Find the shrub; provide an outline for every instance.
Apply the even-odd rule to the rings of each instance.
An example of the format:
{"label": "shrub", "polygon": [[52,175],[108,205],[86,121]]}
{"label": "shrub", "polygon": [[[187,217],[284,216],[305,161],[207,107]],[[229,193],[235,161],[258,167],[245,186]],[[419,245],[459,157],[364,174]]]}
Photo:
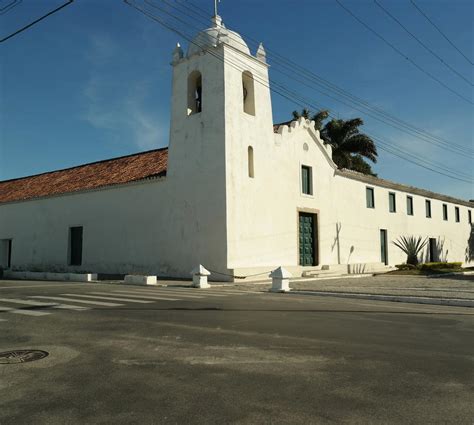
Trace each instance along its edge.
{"label": "shrub", "polygon": [[407,255],[407,259],[406,263],[416,266],[418,263],[418,255],[420,251],[425,247],[428,242],[428,238],[425,238],[424,241],[420,235],[417,239],[415,236],[402,236],[397,240],[391,242],[396,246],[403,251]]}
{"label": "shrub", "polygon": [[462,264],[462,262],[433,262],[431,263],[425,263],[421,265],[421,269],[424,270],[428,270],[447,269],[457,269],[461,268]]}
{"label": "shrub", "polygon": [[395,267],[399,270],[412,270],[417,268],[417,267],[411,264],[405,264],[405,263],[403,264],[395,265]]}

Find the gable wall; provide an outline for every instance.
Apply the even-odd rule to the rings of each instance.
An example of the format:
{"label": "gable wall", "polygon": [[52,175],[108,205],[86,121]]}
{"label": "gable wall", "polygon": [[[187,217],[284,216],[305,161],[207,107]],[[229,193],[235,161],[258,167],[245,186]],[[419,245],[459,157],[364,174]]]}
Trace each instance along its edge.
{"label": "gable wall", "polygon": [[[228,187],[227,197],[231,200],[228,224],[228,256],[229,268],[289,266],[297,266],[299,262],[298,210],[318,213],[319,253],[319,264],[363,264],[380,262],[380,229],[388,229],[388,260],[391,265],[406,262],[406,256],[390,242],[401,236],[411,235],[436,238],[443,247],[439,259],[451,261],[465,261],[467,245],[471,230],[467,216],[468,207],[460,205],[460,223],[454,222],[454,204],[448,202],[449,220],[442,221],[442,201],[432,199],[432,219],[425,218],[425,198],[412,193],[414,204],[414,217],[406,214],[406,193],[397,190],[397,213],[389,213],[388,194],[392,189],[375,186],[375,209],[367,209],[365,188],[368,184],[338,175],[327,156],[331,154],[321,143],[316,132],[303,119],[289,130],[285,128],[282,134],[276,134],[269,142],[262,140],[255,153],[255,179],[248,178],[246,155],[236,162],[233,179],[235,183]],[[301,190],[301,165],[311,166],[313,174],[313,195],[302,195]],[[427,261],[427,252],[425,248],[423,258]],[[309,145],[306,152],[303,148],[304,144]]]}

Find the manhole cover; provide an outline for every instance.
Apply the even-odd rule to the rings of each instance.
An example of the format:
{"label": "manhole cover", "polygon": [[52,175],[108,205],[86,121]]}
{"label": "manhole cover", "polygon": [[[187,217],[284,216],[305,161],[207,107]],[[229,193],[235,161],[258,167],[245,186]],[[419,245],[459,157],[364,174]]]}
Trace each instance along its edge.
{"label": "manhole cover", "polygon": [[34,361],[42,359],[48,356],[49,354],[48,352],[40,350],[11,350],[13,351],[0,352],[0,364],[14,364]]}

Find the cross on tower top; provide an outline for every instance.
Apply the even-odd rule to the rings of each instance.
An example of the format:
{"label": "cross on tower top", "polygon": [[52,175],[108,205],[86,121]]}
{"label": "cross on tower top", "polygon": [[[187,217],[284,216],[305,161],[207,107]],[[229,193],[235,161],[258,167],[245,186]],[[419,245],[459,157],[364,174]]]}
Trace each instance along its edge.
{"label": "cross on tower top", "polygon": [[218,3],[220,3],[220,0],[214,0],[214,16],[218,16]]}

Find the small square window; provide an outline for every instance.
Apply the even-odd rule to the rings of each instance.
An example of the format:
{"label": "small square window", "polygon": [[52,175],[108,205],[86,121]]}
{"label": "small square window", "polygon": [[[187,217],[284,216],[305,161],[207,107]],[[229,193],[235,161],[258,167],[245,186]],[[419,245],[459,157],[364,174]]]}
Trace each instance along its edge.
{"label": "small square window", "polygon": [[366,187],[366,204],[367,208],[375,208],[374,192],[374,188],[368,187]]}
{"label": "small square window", "polygon": [[459,207],[455,207],[455,220],[456,222],[460,222],[460,212]]}
{"label": "small square window", "polygon": [[389,192],[389,211],[393,213],[397,212],[396,211],[396,194],[392,192]]}
{"label": "small square window", "polygon": [[425,204],[426,216],[427,218],[431,218],[431,201],[429,200],[425,200]]}
{"label": "small square window", "polygon": [[302,193],[305,194],[312,195],[312,168],[308,166],[302,166],[301,169],[302,189]]}
{"label": "small square window", "polygon": [[407,196],[407,214],[410,215],[414,215],[413,204],[413,197],[409,196]]}
{"label": "small square window", "polygon": [[444,204],[442,205],[443,209],[443,220],[446,221],[448,220],[448,211],[447,204]]}

